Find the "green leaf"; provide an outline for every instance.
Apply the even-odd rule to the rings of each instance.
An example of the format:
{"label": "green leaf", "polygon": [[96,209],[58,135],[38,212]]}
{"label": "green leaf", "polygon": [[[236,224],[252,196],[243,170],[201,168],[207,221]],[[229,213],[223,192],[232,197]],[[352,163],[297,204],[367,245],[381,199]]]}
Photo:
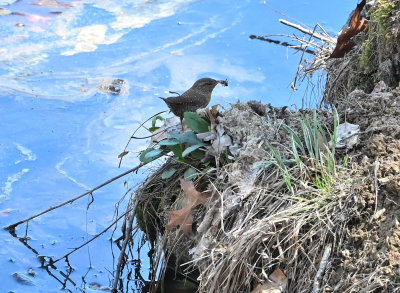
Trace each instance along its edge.
{"label": "green leaf", "polygon": [[146,163],[148,163],[156,159],[162,152],[162,150],[158,149],[149,148],[147,149],[141,153],[139,158],[141,162]]}
{"label": "green leaf", "polygon": [[205,154],[205,152],[201,150],[198,149],[196,150],[192,152],[191,152],[190,156],[195,159],[198,160],[200,160],[204,158]]}
{"label": "green leaf", "polygon": [[197,113],[193,112],[185,112],[184,115],[184,119],[187,126],[192,130],[197,133],[201,133],[208,132],[210,124],[205,120],[198,115]]}
{"label": "green leaf", "polygon": [[167,179],[173,176],[177,170],[175,168],[172,168],[168,169],[163,172],[161,177],[163,178],[161,179]]}
{"label": "green leaf", "polygon": [[293,129],[286,125],[283,125],[283,128],[292,136],[292,140],[295,142],[295,146],[300,149],[303,155],[305,155],[305,151],[302,143],[299,137],[295,131]]}
{"label": "green leaf", "polygon": [[150,159],[157,157],[158,155],[162,153],[162,150],[160,149],[154,149],[150,151],[151,152],[146,153],[145,158]]}
{"label": "green leaf", "polygon": [[203,143],[202,141],[198,139],[196,135],[191,131],[188,131],[182,134],[174,134],[172,137],[176,139],[181,143],[187,144],[190,146],[191,146]]}
{"label": "green leaf", "polygon": [[153,133],[155,131],[161,127],[158,127],[154,126],[156,127],[151,127],[150,126],[149,131]]}
{"label": "green leaf", "polygon": [[191,168],[186,169],[184,173],[184,178],[186,181],[190,181],[196,178],[197,176],[197,172],[194,168],[190,167]]}
{"label": "green leaf", "polygon": [[163,121],[164,119],[163,117],[159,116],[155,116],[152,120],[152,127],[153,129],[156,125],[157,120]]}
{"label": "green leaf", "polygon": [[182,151],[183,153],[181,145],[177,144],[179,145],[168,145],[168,148],[173,152],[175,157],[179,159],[182,158]]}
{"label": "green leaf", "polygon": [[141,162],[146,163],[151,162],[147,160],[146,161],[145,156],[146,154],[151,151],[155,149],[152,148],[149,148],[145,150],[140,154],[139,159]]}
{"label": "green leaf", "polygon": [[197,149],[205,145],[206,144],[202,143],[200,144],[194,145],[187,148],[183,151],[182,156],[183,157],[184,157]]}

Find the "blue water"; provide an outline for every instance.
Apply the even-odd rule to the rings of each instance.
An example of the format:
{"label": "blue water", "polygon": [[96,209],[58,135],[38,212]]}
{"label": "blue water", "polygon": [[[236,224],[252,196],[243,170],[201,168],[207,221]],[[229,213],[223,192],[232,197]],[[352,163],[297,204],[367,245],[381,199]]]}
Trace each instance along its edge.
{"label": "blue water", "polygon": [[[11,224],[73,197],[138,164],[137,153],[146,147],[148,141],[135,141],[129,146],[130,155],[124,158],[122,167],[118,168],[118,157],[134,129],[148,117],[167,108],[157,97],[166,96],[169,90],[184,92],[197,78],[207,76],[219,79],[228,79],[230,87],[216,87],[210,104],[224,104],[255,99],[278,106],[300,104],[304,93],[302,86],[295,94],[289,87],[296,71],[300,56],[285,48],[248,38],[250,34],[261,35],[280,33],[293,34],[293,30],[279,24],[278,18],[290,19],[271,10],[261,1],[191,1],[187,0],[157,1],[64,1],[62,7],[54,1],[47,1],[54,6],[33,5],[30,1],[17,1],[5,0],[0,3],[0,7],[14,13],[0,17],[0,226]],[[42,216],[30,222],[28,232],[30,249],[4,230],[0,230],[0,292],[58,292],[62,287],[59,281],[41,268],[36,254],[58,258],[108,226],[113,219],[114,205],[128,189],[122,184],[126,179],[131,187],[140,182],[147,174],[132,174],[94,193],[95,200],[86,212],[87,198]],[[111,234],[107,233],[73,255],[68,259],[74,270],[66,287],[73,292],[84,290],[91,292],[87,286],[91,281],[106,287],[110,285],[113,262],[109,240]],[[332,36],[339,31],[356,2],[342,0],[329,4],[324,1],[275,1],[267,1],[272,7],[303,22],[311,27],[319,21]],[[125,80],[126,84],[120,95],[106,94],[102,88],[116,78]],[[14,272],[31,278],[31,285],[17,283]],[[65,271],[67,265],[61,261],[52,273],[62,279],[59,271]],[[19,236],[25,235],[25,224],[16,229]],[[27,272],[31,267],[37,275],[31,276]],[[143,258],[144,272],[149,264]],[[82,284],[82,276],[86,274],[86,284]],[[136,135],[148,135],[144,130]]]}

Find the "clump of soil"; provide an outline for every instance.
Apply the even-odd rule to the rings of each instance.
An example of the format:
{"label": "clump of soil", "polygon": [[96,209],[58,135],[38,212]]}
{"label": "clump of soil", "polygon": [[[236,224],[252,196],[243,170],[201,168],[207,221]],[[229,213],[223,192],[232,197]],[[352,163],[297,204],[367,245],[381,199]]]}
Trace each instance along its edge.
{"label": "clump of soil", "polygon": [[331,280],[327,280],[329,285],[338,292],[373,292],[378,289],[388,292],[394,292],[399,289],[400,277],[400,241],[399,237],[400,201],[400,88],[387,91],[379,91],[381,82],[371,94],[367,94],[359,90],[355,90],[345,99],[341,101],[338,111],[346,114],[346,120],[351,123],[359,124],[362,132],[359,145],[347,155],[352,159],[352,167],[364,171],[355,179],[356,193],[356,206],[350,223],[346,228],[346,237],[337,259],[330,268],[331,274]]}

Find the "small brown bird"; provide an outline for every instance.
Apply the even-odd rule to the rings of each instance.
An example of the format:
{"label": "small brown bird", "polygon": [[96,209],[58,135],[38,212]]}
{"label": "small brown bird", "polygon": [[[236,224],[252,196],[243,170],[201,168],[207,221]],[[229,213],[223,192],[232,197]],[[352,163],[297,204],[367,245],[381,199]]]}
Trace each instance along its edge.
{"label": "small brown bird", "polygon": [[222,84],[224,86],[228,86],[228,82],[221,80],[218,81],[211,78],[203,78],[196,81],[191,88],[186,91],[182,95],[174,96],[176,97],[161,98],[167,105],[172,113],[179,117],[181,121],[182,128],[183,130],[182,119],[183,121],[184,112],[194,112],[198,109],[206,107],[209,103],[211,98],[211,94],[213,90],[218,83]]}

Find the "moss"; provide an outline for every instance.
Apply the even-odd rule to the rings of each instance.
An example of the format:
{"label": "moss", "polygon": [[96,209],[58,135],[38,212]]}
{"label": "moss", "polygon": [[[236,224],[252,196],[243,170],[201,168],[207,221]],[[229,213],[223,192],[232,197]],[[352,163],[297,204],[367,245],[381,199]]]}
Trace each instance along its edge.
{"label": "moss", "polygon": [[371,20],[372,21],[376,22],[378,30],[376,31],[381,35],[386,35],[388,31],[388,29],[390,25],[390,15],[391,17],[394,11],[395,11],[396,5],[399,1],[397,0],[378,0],[376,5],[371,8],[369,12]]}
{"label": "moss", "polygon": [[373,54],[376,50],[376,43],[374,40],[374,36],[371,34],[367,40],[362,44],[362,52],[359,58],[359,67],[362,73],[366,74],[371,71],[374,69],[372,68],[371,67],[371,59],[373,59]]}
{"label": "moss", "polygon": [[368,12],[370,18],[369,23],[368,38],[363,43],[358,65],[361,73],[365,74],[369,74],[376,71],[383,58],[382,54],[386,54],[385,46],[386,48],[388,42],[392,37],[389,29],[393,26],[391,19],[400,1],[400,0],[378,0],[376,4]]}

